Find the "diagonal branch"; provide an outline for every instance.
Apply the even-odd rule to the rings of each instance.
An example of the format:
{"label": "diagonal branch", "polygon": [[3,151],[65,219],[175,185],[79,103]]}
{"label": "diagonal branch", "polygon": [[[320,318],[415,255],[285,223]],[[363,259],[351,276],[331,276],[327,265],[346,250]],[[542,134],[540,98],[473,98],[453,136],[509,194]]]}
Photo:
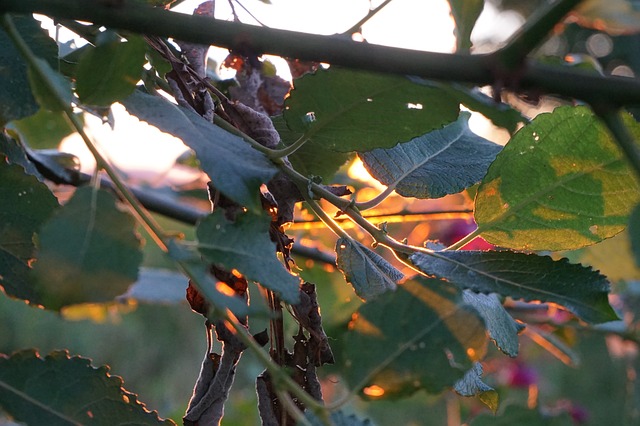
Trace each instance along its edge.
{"label": "diagonal branch", "polygon": [[[0,12],[23,13],[40,13],[56,18],[63,18],[87,21],[117,29],[124,29],[138,33],[170,37],[201,44],[214,45],[257,54],[266,53],[306,60],[329,63],[356,69],[405,75],[415,75],[430,79],[473,83],[477,85],[488,85],[505,76],[495,76],[496,69],[500,69],[496,54],[482,55],[459,55],[419,51],[355,42],[344,36],[324,36],[255,26],[234,22],[222,21],[202,16],[191,16],[127,2],[118,7],[112,2],[88,2],[84,0],[1,0]],[[601,76],[578,70],[532,63],[519,76],[517,90],[537,89],[544,92],[580,99],[589,102],[607,101],[616,105],[640,104],[640,81],[626,78]]]}

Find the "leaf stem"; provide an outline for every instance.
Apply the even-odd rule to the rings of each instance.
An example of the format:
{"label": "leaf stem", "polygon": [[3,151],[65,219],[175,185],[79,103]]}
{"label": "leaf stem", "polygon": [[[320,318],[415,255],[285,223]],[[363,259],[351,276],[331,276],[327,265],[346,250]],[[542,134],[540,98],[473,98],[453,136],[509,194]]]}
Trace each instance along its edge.
{"label": "leaf stem", "polygon": [[476,230],[475,230],[458,241],[445,249],[448,250],[456,250],[461,248],[469,243],[476,238],[481,234],[481,232],[480,228],[476,228]]}
{"label": "leaf stem", "polygon": [[388,197],[395,191],[395,185],[390,185],[383,191],[375,197],[365,202],[355,203],[355,206],[360,210],[367,210],[375,207],[382,202]]}
{"label": "leaf stem", "polygon": [[300,138],[290,145],[278,150],[272,150],[266,154],[270,159],[279,158],[283,158],[294,153],[300,148],[307,142],[310,140],[310,136],[304,133]]}
{"label": "leaf stem", "polygon": [[360,20],[350,28],[343,33],[345,34],[353,34],[359,32],[362,26],[393,0],[386,0],[375,8],[369,10],[367,14]]}

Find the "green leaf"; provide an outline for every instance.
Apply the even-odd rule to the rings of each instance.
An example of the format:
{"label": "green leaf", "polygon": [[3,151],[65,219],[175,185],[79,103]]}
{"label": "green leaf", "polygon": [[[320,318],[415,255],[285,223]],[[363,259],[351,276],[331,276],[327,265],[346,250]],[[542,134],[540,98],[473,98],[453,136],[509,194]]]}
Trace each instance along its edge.
{"label": "green leaf", "polygon": [[463,378],[458,381],[454,386],[454,391],[460,395],[468,397],[477,396],[490,409],[495,413],[498,409],[499,397],[498,393],[491,387],[486,384],[482,381],[483,370],[482,363],[476,362],[473,367],[464,374]]}
{"label": "green leaf", "polygon": [[28,301],[38,303],[37,295],[29,276],[30,272],[29,265],[34,257],[35,246],[33,240],[34,235],[42,225],[58,206],[57,200],[46,186],[35,177],[26,173],[21,166],[7,163],[4,158],[0,156],[0,217],[0,285],[8,295]]}
{"label": "green leaf", "polygon": [[[483,238],[498,246],[527,250],[554,250],[573,249],[592,244],[619,233],[626,226],[630,212],[640,198],[640,187],[626,161],[604,126],[589,110],[583,107],[559,107],[552,113],[538,115],[531,124],[518,131],[490,167],[478,191],[475,207],[475,218]],[[625,122],[635,137],[640,139],[640,125],[627,114]]]}
{"label": "green leaf", "polygon": [[531,410],[525,407],[511,405],[506,408],[503,414],[497,416],[484,414],[477,417],[470,423],[470,426],[511,426],[515,425],[538,426],[574,426],[575,424],[568,413],[564,412],[556,416],[548,415],[544,415],[537,410]]}
{"label": "green leaf", "polygon": [[159,419],[157,412],[151,412],[138,400],[136,395],[125,390],[121,378],[110,375],[106,366],[94,368],[88,358],[72,357],[65,351],[56,351],[42,359],[33,349],[16,353],[11,356],[0,355],[0,406],[17,421],[31,425],[65,426],[70,425],[107,425],[111,426],[138,425],[175,425],[172,421]]}
{"label": "green leaf", "polygon": [[391,290],[395,290],[397,282],[405,276],[382,257],[357,241],[341,237],[337,240],[335,250],[337,255],[336,262],[338,268],[344,275],[346,281],[352,285],[357,295],[364,300],[369,300]]}
{"label": "green leaf", "polygon": [[196,231],[199,243],[199,250],[206,259],[229,270],[236,269],[248,279],[259,283],[264,287],[278,293],[282,299],[289,303],[296,303],[299,296],[299,278],[289,273],[276,257],[276,247],[269,237],[269,231],[271,219],[265,215],[239,214],[234,222],[228,221],[224,216],[224,212],[218,211],[204,218],[198,226]]}
{"label": "green leaf", "polygon": [[128,289],[125,293],[116,298],[120,301],[133,300],[144,303],[172,304],[185,302],[185,296],[188,285],[188,279],[181,273],[172,270],[153,268],[140,268],[137,281],[132,285]]}
{"label": "green leaf", "polygon": [[[343,165],[352,158],[353,154],[334,151],[314,139],[309,140],[301,147],[288,157],[294,169],[306,176],[321,176],[325,182],[328,182]],[[287,126],[282,116],[271,117],[273,123],[280,136],[283,147],[291,145],[300,138],[302,134],[291,131]]]}
{"label": "green leaf", "polygon": [[11,164],[16,164],[22,166],[25,170],[27,174],[37,177],[41,181],[45,180],[35,167],[34,163],[30,161],[22,144],[19,143],[15,140],[6,136],[6,132],[0,135],[0,154],[4,154],[8,163]]}
{"label": "green leaf", "polygon": [[79,97],[82,102],[89,105],[108,106],[117,101],[124,99],[132,93],[141,77],[145,60],[146,44],[140,36],[129,36],[126,42],[112,41],[103,44],[99,44],[93,49],[87,50],[82,56],[78,65],[76,77],[76,90]]}
{"label": "green leaf", "polygon": [[640,267],[640,203],[634,209],[631,215],[628,230],[630,238],[632,252],[637,266]]}
{"label": "green leaf", "polygon": [[484,0],[448,0],[450,7],[452,16],[456,24],[455,34],[456,36],[457,53],[468,52],[472,46],[470,38],[474,26],[484,7]]}
{"label": "green leaf", "polygon": [[64,306],[81,303],[112,301],[117,296],[125,292],[129,285],[136,281],[138,269],[142,259],[141,245],[139,237],[135,232],[135,220],[131,215],[120,210],[113,195],[105,190],[86,187],[77,189],[73,196],[43,227],[39,235],[40,243],[38,258],[33,270],[42,304],[47,308],[57,310]]}
{"label": "green leaf", "polygon": [[519,348],[518,335],[525,327],[522,323],[516,322],[507,312],[495,294],[479,294],[465,289],[463,292],[463,298],[464,302],[475,308],[484,320],[488,331],[491,338],[502,352],[512,357],[517,357]]}
{"label": "green leaf", "polygon": [[63,111],[65,106],[71,106],[72,97],[71,84],[61,74],[57,72],[43,59],[39,58],[34,59],[39,65],[38,69],[46,75],[43,78],[33,67],[29,67],[28,72],[28,77],[32,92],[38,103],[43,108],[52,111]]}
{"label": "green leaf", "polygon": [[376,148],[388,148],[443,126],[456,119],[459,110],[457,102],[440,90],[411,82],[408,78],[331,67],[327,70],[320,70],[313,74],[308,74],[294,82],[294,88],[285,102],[284,118],[290,130],[304,135],[330,149],[342,152],[370,150]]}
{"label": "green leaf", "polygon": [[469,113],[463,112],[457,121],[439,130],[434,131],[389,149],[377,149],[359,154],[368,172],[384,185],[395,189],[397,193],[405,197],[428,198],[437,198],[458,192],[480,181],[502,147],[475,134],[468,128]]}
{"label": "green leaf", "polygon": [[175,105],[164,99],[137,91],[122,102],[129,112],[161,130],[180,138],[184,143],[195,151],[203,171],[208,174],[216,188],[229,198],[257,213],[262,212],[259,187],[270,180],[278,171],[275,165],[262,153],[254,149],[241,139],[210,123],[196,114]]}
{"label": "green leaf", "polygon": [[[56,148],[65,137],[75,132],[75,130],[69,123],[62,112],[58,111],[51,111],[41,108],[36,114],[8,123],[6,129],[13,137],[17,138],[23,143],[34,149],[45,148]],[[81,114],[78,118],[82,118]]]}
{"label": "green leaf", "polygon": [[342,373],[351,386],[373,396],[382,394],[387,397],[408,395],[420,389],[435,393],[454,385],[474,363],[484,355],[487,343],[484,323],[475,310],[464,303],[459,290],[439,280],[419,278],[400,284],[395,292],[390,292],[363,305],[354,316],[342,340],[349,342],[344,347],[344,363]]}
{"label": "green leaf", "polygon": [[[345,414],[345,412],[341,410],[331,412],[330,416],[331,424],[334,426],[373,426],[373,423],[369,419],[363,420],[359,419],[355,414]],[[305,410],[305,417],[312,426],[324,426],[325,424],[316,416],[312,410]],[[306,424],[298,421],[297,425],[300,426]]]}
{"label": "green leaf", "polygon": [[434,276],[451,282],[460,288],[480,293],[496,293],[518,299],[556,303],[563,306],[586,321],[595,323],[610,321],[619,319],[608,303],[609,284],[605,277],[588,267],[569,263],[566,259],[554,260],[547,256],[506,251],[453,251],[449,252],[435,252],[430,255],[422,253],[416,253],[410,256],[411,262],[421,271],[430,276]]}
{"label": "green leaf", "polygon": [[[2,77],[0,81],[0,127],[4,126],[7,122],[29,116],[37,112],[39,108],[31,92],[27,74],[27,66],[22,57],[7,34],[0,27],[0,73]],[[53,66],[57,61],[57,45],[40,26],[40,23],[30,16],[12,16],[13,22],[22,37],[36,55],[45,58]]]}

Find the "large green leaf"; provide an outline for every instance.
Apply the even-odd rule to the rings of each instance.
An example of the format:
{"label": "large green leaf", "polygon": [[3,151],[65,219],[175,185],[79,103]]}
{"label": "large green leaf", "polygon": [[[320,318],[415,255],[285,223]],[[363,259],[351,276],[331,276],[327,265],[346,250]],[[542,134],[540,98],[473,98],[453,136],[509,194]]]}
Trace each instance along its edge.
{"label": "large green leaf", "polygon": [[[23,143],[34,149],[45,148],[57,148],[63,138],[75,132],[75,129],[71,126],[62,112],[58,111],[51,111],[41,108],[36,114],[8,123],[7,130],[12,136],[17,138]],[[82,120],[81,115],[77,117]]]}
{"label": "large green leaf", "polygon": [[395,284],[405,276],[382,257],[355,240],[344,238],[339,238],[336,243],[335,251],[337,256],[336,261],[337,267],[341,270],[345,277],[346,281],[352,285],[357,295],[364,300],[368,300],[376,297],[388,291],[397,289]]}
{"label": "large green leaf", "polygon": [[488,331],[491,338],[502,352],[512,357],[518,356],[519,346],[518,335],[525,327],[522,323],[516,322],[507,312],[498,298],[495,294],[487,294],[475,293],[466,289],[463,293],[463,298],[464,302],[475,308],[484,320]]}
{"label": "large green leaf", "polygon": [[[349,153],[339,152],[330,149],[325,145],[313,139],[309,140],[301,147],[288,157],[295,170],[306,176],[321,176],[327,183],[335,174],[354,154]],[[282,146],[289,146],[302,137],[302,133],[295,133],[288,128],[282,116],[272,117],[273,125],[280,135]]]}
{"label": "large green leaf", "polygon": [[[640,187],[622,154],[601,122],[586,107],[560,107],[552,113],[538,115],[531,124],[518,131],[492,164],[478,190],[475,208],[475,218],[484,239],[496,245],[517,249],[532,250],[558,250],[578,248],[595,243],[618,233],[626,226],[630,212],[640,198]],[[625,115],[625,122],[635,137],[640,139],[640,127],[631,116]]]}
{"label": "large green leaf", "polygon": [[110,375],[106,366],[94,368],[88,358],[70,357],[67,352],[61,351],[53,352],[42,359],[33,349],[12,354],[12,356],[0,355],[0,407],[19,422],[31,425],[66,426],[71,425],[119,426],[130,425],[176,425],[172,421],[159,419],[157,412],[149,412],[142,403],[137,400],[137,395],[129,392],[122,387],[123,383],[121,378]]}
{"label": "large green leaf", "polygon": [[512,405],[507,407],[503,413],[497,416],[484,414],[477,417],[470,424],[470,426],[512,426],[516,425],[537,426],[574,426],[575,424],[569,413],[563,412],[555,416],[551,415],[546,415],[537,410],[533,410],[523,407]]}
{"label": "large green leaf", "polygon": [[418,278],[399,285],[395,292],[390,292],[363,305],[353,317],[345,337],[343,374],[353,388],[365,389],[365,393],[388,396],[408,395],[420,389],[437,392],[454,385],[485,353],[487,341],[484,323],[475,310],[463,302],[459,290],[437,279]]}
{"label": "large green leaf", "polygon": [[259,187],[264,183],[268,182],[278,171],[275,165],[263,154],[250,146],[240,138],[208,122],[196,114],[175,105],[164,99],[137,91],[122,102],[129,112],[161,130],[180,138],[188,146],[194,150],[204,172],[208,174],[216,188],[229,198],[255,212],[262,212]]}
{"label": "large green leaf", "polygon": [[129,285],[136,281],[139,264],[142,260],[141,244],[138,236],[135,232],[135,219],[117,207],[115,197],[105,190],[87,187],[78,189],[73,196],[43,227],[39,235],[40,243],[38,258],[33,270],[37,285],[41,304],[50,309],[59,309],[63,306],[80,303],[112,301],[115,297],[125,292]]}
{"label": "large green leaf", "polygon": [[127,41],[111,40],[105,43],[100,43],[93,49],[87,50],[82,56],[78,65],[76,76],[76,90],[79,97],[82,102],[90,105],[107,106],[128,96],[132,93],[141,77],[145,60],[146,44],[142,38],[137,36],[129,36]]}
{"label": "large green leaf", "polygon": [[484,7],[484,0],[448,0],[450,7],[452,16],[456,24],[456,31],[455,29],[457,50],[459,52],[468,52],[472,45],[470,38],[474,26]]}
{"label": "large green leaf", "polygon": [[459,120],[442,129],[431,132],[389,149],[377,149],[359,154],[368,172],[381,183],[396,190],[398,194],[406,197],[427,198],[437,198],[458,192],[480,181],[502,147],[475,134],[469,129],[468,122],[470,113],[461,113]]}
{"label": "large green leaf", "polygon": [[276,247],[269,237],[270,217],[265,215],[239,214],[234,223],[225,219],[223,211],[218,211],[204,218],[198,226],[197,231],[200,252],[210,262],[220,265],[229,270],[236,269],[248,279],[258,282],[263,286],[279,294],[282,299],[289,303],[297,303],[299,295],[299,277],[290,274],[276,257]]}
{"label": "large green leaf", "polygon": [[7,163],[4,157],[0,154],[0,222],[0,285],[8,295],[37,303],[37,296],[29,275],[30,271],[29,265],[34,256],[34,235],[59,204],[49,189],[34,176],[27,174],[21,166]]}
{"label": "large green leaf", "polygon": [[[31,92],[27,72],[27,66],[18,50],[14,46],[12,41],[4,31],[0,29],[0,81],[0,128],[9,121],[22,118],[36,113],[39,108]],[[39,22],[29,16],[16,16],[11,18],[23,38],[35,54],[48,60],[51,65],[55,65],[57,58],[57,45],[40,26]]]}
{"label": "large green leaf", "polygon": [[411,262],[421,271],[430,276],[434,276],[451,282],[460,288],[480,293],[496,293],[518,299],[533,301],[552,302],[563,306],[588,322],[604,322],[619,319],[608,303],[609,284],[606,278],[589,267],[569,263],[567,259],[553,260],[552,257],[506,251],[453,251],[449,252],[435,252],[430,255],[422,253],[416,253],[410,256]]}
{"label": "large green leaf", "polygon": [[370,150],[376,148],[388,148],[438,128],[455,120],[458,114],[458,103],[441,90],[413,83],[407,78],[331,67],[327,70],[320,70],[313,74],[308,74],[294,82],[294,87],[285,103],[284,119],[292,131],[303,134],[330,149],[342,152]]}
{"label": "large green leaf", "polygon": [[64,107],[70,107],[73,96],[70,83],[61,74],[57,72],[50,66],[48,62],[40,58],[34,58],[38,66],[37,70],[34,66],[28,68],[28,77],[32,92],[38,103],[41,107],[51,111],[64,111]]}

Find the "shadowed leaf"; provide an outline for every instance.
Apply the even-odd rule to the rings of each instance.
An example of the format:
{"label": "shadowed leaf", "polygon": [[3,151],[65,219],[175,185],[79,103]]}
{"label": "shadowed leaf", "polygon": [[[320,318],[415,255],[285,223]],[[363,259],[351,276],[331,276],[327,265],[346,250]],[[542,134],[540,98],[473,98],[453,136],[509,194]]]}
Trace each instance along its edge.
{"label": "shadowed leaf", "polygon": [[631,216],[629,225],[628,230],[631,242],[631,247],[633,255],[635,259],[636,266],[640,267],[640,205],[638,205],[633,211]]}
{"label": "shadowed leaf", "polygon": [[108,367],[104,366],[97,368],[91,366],[89,359],[69,356],[68,352],[56,351],[42,359],[33,349],[16,353],[9,357],[0,354],[0,407],[18,421],[31,425],[103,425],[107,426],[144,425],[176,425],[172,421],[159,419],[157,413],[148,411],[144,405],[137,400],[137,396],[124,389],[122,379],[108,373]]}
{"label": "shadowed leaf", "polygon": [[476,362],[472,368],[466,372],[462,379],[459,380],[454,386],[455,392],[462,396],[470,397],[472,396],[476,396],[490,409],[495,413],[498,409],[499,397],[498,393],[491,387],[486,384],[482,381],[483,370],[482,363]]}
{"label": "shadowed leaf", "polygon": [[506,251],[456,251],[452,252],[435,252],[431,255],[416,253],[410,257],[411,262],[421,271],[430,276],[434,276],[451,282],[460,288],[480,293],[496,293],[518,299],[551,302],[561,305],[588,322],[604,322],[618,319],[608,301],[609,284],[606,278],[589,267],[569,263],[567,259],[555,260],[549,257]]}
{"label": "shadowed leaf", "polygon": [[336,243],[335,251],[337,256],[336,260],[337,266],[343,273],[346,281],[352,285],[357,295],[364,300],[368,300],[376,297],[385,292],[396,289],[396,283],[403,278],[403,274],[394,267],[382,257],[355,240],[343,238],[339,238]]}
{"label": "shadowed leaf", "polygon": [[112,301],[115,297],[125,292],[129,285],[136,281],[139,265],[142,260],[141,246],[139,237],[135,232],[135,219],[129,214],[122,211],[117,207],[115,197],[109,192],[87,187],[77,189],[72,198],[42,227],[37,261],[33,269],[41,303],[47,308],[57,310],[63,306],[80,303]]}
{"label": "shadowed leaf", "polygon": [[457,51],[458,53],[468,52],[472,45],[470,38],[474,26],[484,7],[484,0],[447,0],[451,9],[451,14],[454,19],[456,26],[455,30]]}
{"label": "shadowed leaf", "polygon": [[545,415],[537,410],[531,410],[525,407],[521,407],[512,405],[507,407],[503,413],[497,416],[492,414],[492,415],[483,414],[475,418],[470,424],[470,426],[511,426],[516,425],[539,426],[573,426],[575,425],[569,413],[564,412],[556,416]]}
{"label": "shadowed leaf", "polygon": [[397,193],[405,197],[428,198],[437,198],[458,192],[480,181],[502,147],[476,135],[468,128],[469,113],[461,113],[460,119],[440,130],[436,130],[389,149],[377,149],[359,154],[368,172],[384,185],[395,189]]}
{"label": "shadowed leaf", "polygon": [[483,321],[474,309],[463,303],[460,291],[439,280],[419,278],[400,284],[395,292],[390,292],[363,305],[354,316],[344,337],[348,344],[344,348],[342,373],[351,385],[372,397],[388,397],[408,395],[420,389],[435,393],[453,385],[485,354],[487,340]]}
{"label": "shadowed leaf", "polygon": [[456,119],[458,112],[458,103],[440,90],[413,83],[408,78],[332,67],[328,70],[319,70],[294,81],[294,88],[285,102],[284,118],[289,128],[294,132],[302,134],[330,149],[342,152],[370,150],[376,148],[388,148],[440,127]]}

